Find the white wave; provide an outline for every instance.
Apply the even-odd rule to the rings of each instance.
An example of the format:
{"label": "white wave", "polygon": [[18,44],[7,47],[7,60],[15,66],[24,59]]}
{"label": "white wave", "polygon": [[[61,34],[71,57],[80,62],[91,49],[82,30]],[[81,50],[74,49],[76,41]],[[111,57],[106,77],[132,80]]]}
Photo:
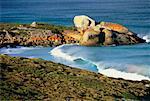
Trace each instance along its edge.
{"label": "white wave", "polygon": [[145,77],[145,76],[139,74],[133,73],[122,72],[117,70],[108,68],[108,66],[109,68],[111,64],[112,65],[112,64],[113,63],[109,64],[103,61],[96,62],[98,63],[89,60],[82,57],[76,57],[69,54],[64,51],[66,50],[62,47],[68,46],[72,46],[75,44],[70,45],[66,44],[67,45],[62,45],[57,47],[50,51],[50,54],[56,57],[59,57],[67,60],[70,61],[82,60],[92,64],[95,65],[96,65],[97,68],[100,73],[105,75],[109,77],[120,78],[122,78],[128,80],[134,80],[138,81],[145,80],[150,80],[150,79],[149,77]]}
{"label": "white wave", "polygon": [[62,45],[57,47],[53,49],[49,52],[50,54],[56,57],[60,57],[67,60],[72,61],[76,60],[77,59],[81,57],[77,57],[71,56],[64,52],[63,53],[61,48],[65,46],[72,46],[76,44],[64,44],[66,45]]}
{"label": "white wave", "polygon": [[109,77],[120,78],[122,78],[128,80],[140,81],[143,80],[149,80],[150,82],[150,78],[145,76],[139,75],[135,73],[130,73],[122,72],[111,68],[109,69],[99,70],[100,73]]}
{"label": "white wave", "polygon": [[146,40],[147,43],[150,43],[150,35],[146,35],[142,37],[144,38],[142,39]]}
{"label": "white wave", "polygon": [[37,49],[37,47],[32,48],[34,47],[18,47],[16,48],[1,48],[0,51],[1,54],[19,54],[27,50],[30,50]]}

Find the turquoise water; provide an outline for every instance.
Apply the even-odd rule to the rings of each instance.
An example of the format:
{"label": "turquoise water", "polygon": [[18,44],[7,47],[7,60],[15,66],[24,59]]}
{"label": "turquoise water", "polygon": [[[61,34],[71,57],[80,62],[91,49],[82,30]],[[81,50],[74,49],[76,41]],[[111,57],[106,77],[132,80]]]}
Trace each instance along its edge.
{"label": "turquoise water", "polygon": [[[8,48],[1,48],[0,50],[0,54],[8,54],[12,56],[21,56],[31,58],[41,58],[46,60],[50,60],[55,62],[65,64],[74,67],[88,70],[96,72],[104,73],[106,75],[108,75],[109,74],[103,72],[105,71],[103,70],[108,70],[113,69],[118,71],[114,73],[117,74],[119,73],[117,72],[122,72],[140,75],[143,76],[150,78],[150,44],[146,43],[145,44],[141,44],[129,46],[128,45],[124,46],[106,47],[88,47],[76,45],[62,45],[55,48],[49,47],[44,47],[46,48],[40,47],[28,47]],[[135,78],[133,77],[132,76],[129,79]]]}
{"label": "turquoise water", "polygon": [[[26,23],[30,23],[34,21],[39,22],[44,22],[53,24],[64,25],[68,26],[73,25],[72,20],[75,15],[87,15],[91,17],[97,21],[107,21],[119,23],[124,25],[137,34],[141,37],[145,36],[144,37],[149,43],[150,39],[150,1],[148,0],[41,0],[0,0],[0,22],[7,22]],[[3,48],[0,49],[0,54],[8,54],[14,56],[22,56],[32,58],[32,57],[39,58],[43,58],[43,59],[61,63],[78,68],[80,68],[96,72],[99,72],[105,75],[115,77],[119,77],[127,79],[137,80],[146,79],[150,80],[150,44],[147,43],[143,44],[129,46],[127,44],[126,46],[108,47],[86,47],[75,45],[63,45],[55,48],[49,47],[44,48],[42,47],[34,47]]]}

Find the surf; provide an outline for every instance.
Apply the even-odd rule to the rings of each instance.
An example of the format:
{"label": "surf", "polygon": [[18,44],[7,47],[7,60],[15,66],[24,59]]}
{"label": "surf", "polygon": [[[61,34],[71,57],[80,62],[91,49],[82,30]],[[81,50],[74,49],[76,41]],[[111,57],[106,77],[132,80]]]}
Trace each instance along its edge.
{"label": "surf", "polygon": [[74,57],[69,55],[64,52],[63,53],[61,48],[63,48],[65,46],[72,46],[76,44],[64,44],[66,45],[62,45],[58,46],[50,51],[49,53],[54,56],[56,57],[60,57],[65,59],[69,61],[73,61],[77,59],[78,58],[80,57]]}
{"label": "surf", "polygon": [[[89,58],[87,58],[83,56],[82,57],[82,52],[79,52],[83,49],[85,48],[85,55],[87,50],[91,48],[89,46],[88,48],[80,46],[72,44],[73,45],[62,45],[57,47],[53,49],[49,52],[52,56],[64,59],[73,63],[77,64],[81,63],[86,64],[87,68],[85,67],[84,69],[90,70],[89,66],[92,66],[93,68],[97,68],[97,72],[98,72],[109,77],[120,78],[122,78],[128,80],[134,80],[138,81],[145,80],[150,80],[150,76],[149,71],[150,73],[150,69],[149,65],[145,65],[131,64],[115,63],[107,61],[102,60],[94,61]],[[145,55],[141,54],[139,57],[143,55],[143,57],[147,55]],[[123,58],[123,59],[127,59],[125,55]],[[78,48],[77,51],[75,47],[79,47],[79,50]],[[127,46],[126,45],[123,49],[126,49]],[[134,60],[136,57],[137,56],[133,56]],[[134,46],[136,48],[140,46]],[[83,69],[83,67],[79,67],[82,69]],[[103,47],[101,48],[105,48],[107,47]],[[75,53],[75,51],[76,50],[77,53]],[[80,50],[80,47],[82,49]],[[81,53],[80,56],[79,53],[80,53]],[[132,70],[135,69],[135,71]],[[100,48],[95,48],[98,49]],[[73,51],[74,51],[74,52],[70,52]],[[117,46],[116,48],[118,48]],[[122,47],[120,48],[122,49]],[[78,55],[76,54],[78,53]]]}
{"label": "surf", "polygon": [[150,34],[148,35],[143,36],[143,39],[146,40],[147,43],[150,43]]}
{"label": "surf", "polygon": [[36,49],[40,48],[38,47],[33,47],[35,48],[31,47],[24,47],[18,46],[15,48],[5,48],[5,47],[0,49],[0,53],[3,54],[20,54],[24,52],[25,51]]}

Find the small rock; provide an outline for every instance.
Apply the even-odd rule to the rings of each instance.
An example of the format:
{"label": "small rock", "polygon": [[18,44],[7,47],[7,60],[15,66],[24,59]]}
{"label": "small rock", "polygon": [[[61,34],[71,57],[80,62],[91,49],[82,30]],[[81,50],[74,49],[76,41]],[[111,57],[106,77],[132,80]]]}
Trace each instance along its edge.
{"label": "small rock", "polygon": [[29,26],[34,27],[38,26],[37,25],[37,23],[35,22],[31,22],[33,23]]}
{"label": "small rock", "polygon": [[145,87],[150,87],[150,85],[149,84],[145,84]]}

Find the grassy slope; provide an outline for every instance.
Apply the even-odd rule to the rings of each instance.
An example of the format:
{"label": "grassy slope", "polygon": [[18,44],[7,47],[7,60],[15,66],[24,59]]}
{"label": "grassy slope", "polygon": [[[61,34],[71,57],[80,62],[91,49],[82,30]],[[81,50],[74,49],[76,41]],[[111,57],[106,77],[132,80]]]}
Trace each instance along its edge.
{"label": "grassy slope", "polygon": [[100,74],[98,74],[91,72],[79,69],[72,68],[61,64],[54,63],[52,62],[39,59],[30,59],[19,57],[10,57],[6,55],[0,55],[0,63],[1,71],[0,75],[1,75],[0,89],[1,95],[0,99],[3,100],[11,100],[22,100],[20,99],[29,100],[40,100],[42,99],[55,101],[65,101],[66,99],[77,100],[87,100],[91,101],[96,100],[106,100],[106,99],[110,101],[116,98],[121,99],[119,98],[134,99],[139,99],[143,97],[147,97],[150,96],[150,88],[147,88],[143,85],[148,84],[150,85],[149,81],[136,82],[138,81],[127,81],[120,79],[115,79],[106,77]]}

